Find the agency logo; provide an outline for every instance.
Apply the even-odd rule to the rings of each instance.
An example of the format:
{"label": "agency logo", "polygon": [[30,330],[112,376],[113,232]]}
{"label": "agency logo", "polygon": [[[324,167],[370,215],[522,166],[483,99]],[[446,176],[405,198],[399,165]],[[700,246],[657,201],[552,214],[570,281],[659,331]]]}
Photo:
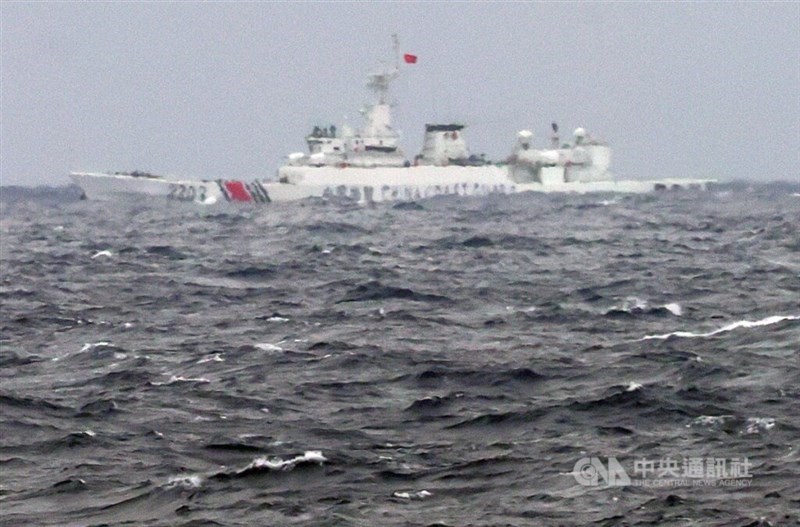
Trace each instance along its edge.
{"label": "agency logo", "polygon": [[576,462],[571,473],[577,483],[583,486],[605,488],[627,486],[654,487],[697,487],[702,486],[725,487],[747,487],[751,485],[753,476],[750,472],[752,462],[746,457],[742,458],[738,457],[729,458],[713,457],[683,456],[679,457],[666,456],[659,459],[637,458],[633,464],[633,473],[636,478],[632,480],[616,457],[583,457]]}
{"label": "agency logo", "polygon": [[594,487],[603,486],[608,487],[627,486],[631,484],[630,478],[625,470],[615,457],[608,457],[606,465],[600,457],[585,457],[578,460],[574,466],[572,474],[576,481],[583,486],[590,486]]}

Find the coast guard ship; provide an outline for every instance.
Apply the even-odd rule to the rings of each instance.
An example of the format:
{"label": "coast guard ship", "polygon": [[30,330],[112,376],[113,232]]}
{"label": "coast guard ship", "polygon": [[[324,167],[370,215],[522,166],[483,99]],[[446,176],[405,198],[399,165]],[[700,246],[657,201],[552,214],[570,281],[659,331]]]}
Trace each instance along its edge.
{"label": "coast guard ship", "polygon": [[[159,196],[178,201],[191,201],[209,204],[224,201],[261,203],[296,200],[315,197],[345,199],[366,203],[399,200],[411,201],[447,194],[465,196],[524,192],[604,192],[637,193],[688,188],[705,189],[710,180],[667,179],[650,181],[616,180],[610,171],[611,151],[606,143],[593,137],[582,128],[574,130],[572,142],[562,143],[556,123],[551,124],[550,145],[542,150],[532,145],[533,133],[528,130],[518,132],[510,157],[500,162],[492,162],[470,153],[464,135],[465,125],[458,123],[435,123],[426,125],[422,151],[410,160],[400,148],[400,134],[393,128],[389,98],[391,82],[398,78],[400,61],[399,47],[395,36],[394,45],[396,59],[393,67],[369,75],[367,86],[373,94],[373,101],[362,110],[365,122],[362,128],[355,130],[347,126],[316,126],[306,138],[308,152],[292,153],[278,170],[275,181],[246,181],[222,179],[210,181],[180,180],[144,173],[111,173],[73,172],[69,175],[89,199],[129,199],[139,196]],[[406,62],[416,62],[414,55],[405,55]]]}

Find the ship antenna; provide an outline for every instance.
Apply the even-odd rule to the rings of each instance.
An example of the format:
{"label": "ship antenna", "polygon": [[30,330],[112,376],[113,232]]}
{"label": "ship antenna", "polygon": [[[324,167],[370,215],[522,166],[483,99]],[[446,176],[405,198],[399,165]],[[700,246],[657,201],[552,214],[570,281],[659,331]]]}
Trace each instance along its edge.
{"label": "ship antenna", "polygon": [[396,33],[392,35],[393,44],[395,55],[395,73],[399,72],[400,58],[400,52],[398,35]]}

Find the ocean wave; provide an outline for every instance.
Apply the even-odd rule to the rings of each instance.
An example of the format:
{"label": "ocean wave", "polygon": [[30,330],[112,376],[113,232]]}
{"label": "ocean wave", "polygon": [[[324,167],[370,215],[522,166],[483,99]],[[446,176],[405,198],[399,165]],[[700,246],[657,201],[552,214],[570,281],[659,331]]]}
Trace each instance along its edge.
{"label": "ocean wave", "polygon": [[439,294],[423,293],[417,292],[409,288],[392,286],[385,285],[378,281],[371,281],[360,285],[349,291],[344,297],[337,301],[337,303],[359,302],[380,300],[395,299],[423,302],[447,302],[451,300],[447,297]]}
{"label": "ocean wave", "polygon": [[530,368],[522,367],[504,369],[500,367],[480,369],[461,369],[442,367],[431,367],[412,375],[404,375],[402,379],[412,380],[423,386],[434,386],[446,384],[469,386],[485,386],[512,389],[521,385],[532,385],[537,384],[550,378],[549,376],[540,373]]}
{"label": "ocean wave", "polygon": [[172,488],[197,489],[201,487],[205,480],[205,476],[198,474],[173,476],[168,479],[164,486],[164,487],[168,489]]}
{"label": "ocean wave", "polygon": [[177,384],[188,383],[207,384],[213,382],[209,379],[204,377],[186,377],[178,375],[171,375],[170,379],[164,382],[150,382],[149,384],[153,386],[167,386]]}
{"label": "ocean wave", "polygon": [[28,365],[47,360],[39,355],[30,355],[17,353],[9,350],[0,350],[0,368],[8,368]]}
{"label": "ocean wave", "polygon": [[688,428],[693,428],[697,427],[723,431],[723,432],[744,435],[757,435],[772,430],[776,425],[776,419],[769,417],[741,417],[730,414],[724,414],[720,415],[702,415],[697,417],[690,423],[685,426]]}
{"label": "ocean wave", "polygon": [[54,412],[63,412],[69,410],[69,406],[58,404],[49,400],[20,394],[8,394],[0,393],[0,407],[5,407],[5,413],[14,409],[21,410],[27,412],[37,412],[41,411]]}
{"label": "ocean wave", "polygon": [[102,399],[102,398],[88,403],[81,406],[79,410],[75,415],[76,418],[95,417],[101,416],[105,417],[119,410],[119,404],[114,399]]}
{"label": "ocean wave", "polygon": [[257,458],[246,466],[240,469],[227,470],[218,472],[208,477],[208,479],[217,480],[246,477],[273,472],[283,472],[290,471],[301,466],[321,466],[329,460],[319,451],[306,451],[305,453],[289,459],[262,457]]}
{"label": "ocean wave", "polygon": [[284,351],[282,347],[276,344],[268,343],[257,343],[252,345],[257,350],[273,353],[279,353]]}
{"label": "ocean wave", "polygon": [[426,490],[421,490],[419,491],[397,491],[393,492],[392,497],[401,499],[405,500],[420,499],[424,499],[432,496],[432,493]]}
{"label": "ocean wave", "polygon": [[184,260],[188,258],[187,254],[169,245],[154,245],[143,248],[147,254],[165,257],[170,260]]}
{"label": "ocean wave", "polygon": [[742,320],[729,324],[718,329],[703,333],[697,333],[685,331],[678,331],[665,334],[655,335],[648,335],[640,339],[640,341],[651,340],[665,340],[673,337],[684,338],[705,338],[732,331],[742,328],[755,328],[777,324],[786,321],[793,321],[800,320],[800,316],[788,315],[784,316],[778,315],[768,317],[755,321]]}
{"label": "ocean wave", "polygon": [[231,270],[225,273],[225,277],[243,280],[248,280],[257,281],[274,279],[277,273],[277,269],[275,267],[266,265],[250,265]]}
{"label": "ocean wave", "polygon": [[683,309],[680,304],[674,302],[656,306],[650,306],[647,300],[636,297],[628,297],[621,304],[606,310],[604,314],[611,317],[645,315],[654,315],[658,316],[669,315],[680,317],[683,313]]}
{"label": "ocean wave", "polygon": [[[368,208],[309,202],[261,207],[83,202],[54,207],[1,202],[0,356],[0,525],[281,525],[402,523],[410,525],[727,523],[783,525],[793,517],[800,473],[789,449],[799,432],[793,404],[800,397],[798,360],[798,200],[784,190],[748,186],[725,195],[673,192],[621,198],[610,207],[598,201],[608,196],[532,195],[426,201],[411,212],[383,204]],[[618,457],[630,474],[635,459],[667,457],[751,458],[752,488],[679,489],[582,487],[569,473],[581,457]]]}
{"label": "ocean wave", "polygon": [[549,410],[542,408],[513,411],[484,413],[465,419],[461,415],[458,422],[446,426],[447,429],[479,428],[496,429],[499,427],[523,425],[533,423],[537,421],[548,413]]}

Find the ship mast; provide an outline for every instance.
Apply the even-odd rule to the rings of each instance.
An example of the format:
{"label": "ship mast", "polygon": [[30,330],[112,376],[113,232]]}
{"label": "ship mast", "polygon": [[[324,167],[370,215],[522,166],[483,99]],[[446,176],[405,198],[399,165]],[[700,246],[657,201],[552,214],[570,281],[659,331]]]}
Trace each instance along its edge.
{"label": "ship mast", "polygon": [[396,149],[399,135],[392,127],[391,120],[391,104],[389,96],[390,83],[399,76],[399,45],[397,35],[392,36],[395,55],[395,65],[391,68],[385,67],[380,71],[369,75],[367,85],[374,95],[374,102],[361,110],[366,122],[362,132],[364,143],[367,147],[373,146]]}
{"label": "ship mast", "polygon": [[389,104],[388,100],[390,83],[399,76],[399,44],[397,34],[392,36],[395,55],[395,63],[394,68],[390,70],[386,69],[380,72],[369,75],[367,86],[375,94],[376,104],[382,105]]}

